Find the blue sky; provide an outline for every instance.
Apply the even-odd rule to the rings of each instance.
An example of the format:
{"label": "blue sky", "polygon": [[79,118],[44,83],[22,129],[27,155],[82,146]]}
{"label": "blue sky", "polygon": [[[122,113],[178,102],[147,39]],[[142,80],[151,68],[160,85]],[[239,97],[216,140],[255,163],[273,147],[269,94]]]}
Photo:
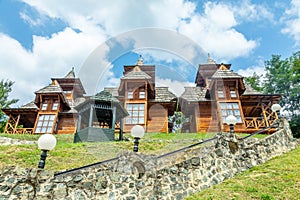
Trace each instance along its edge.
{"label": "blue sky", "polygon": [[138,1],[130,0],[126,1],[118,0],[105,1],[93,0],[86,1],[72,0],[61,1],[57,0],[36,1],[32,0],[0,0],[0,64],[1,70],[0,79],[8,79],[15,82],[10,98],[20,99],[19,105],[26,103],[34,99],[34,92],[50,83],[50,77],[63,77],[74,66],[77,75],[81,78],[89,94],[99,91],[105,86],[117,86],[123,70],[123,65],[134,64],[141,53],[144,59],[145,64],[156,64],[157,83],[161,86],[169,86],[170,90],[179,95],[183,92],[185,86],[192,86],[196,75],[197,65],[205,63],[208,52],[217,63],[231,63],[233,70],[245,76],[251,75],[254,71],[260,74],[264,74],[264,61],[269,60],[272,54],[280,54],[284,58],[299,50],[300,40],[300,0],[284,1],[264,1],[254,0],[228,1],[156,0],[150,1],[144,0]]}

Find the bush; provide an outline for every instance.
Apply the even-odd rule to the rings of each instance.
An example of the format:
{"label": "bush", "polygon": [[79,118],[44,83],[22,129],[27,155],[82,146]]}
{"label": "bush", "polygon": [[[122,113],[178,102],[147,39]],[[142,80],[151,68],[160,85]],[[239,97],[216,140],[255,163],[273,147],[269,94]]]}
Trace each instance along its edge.
{"label": "bush", "polygon": [[292,117],[290,121],[290,127],[292,131],[294,137],[296,138],[300,138],[300,115],[296,115]]}

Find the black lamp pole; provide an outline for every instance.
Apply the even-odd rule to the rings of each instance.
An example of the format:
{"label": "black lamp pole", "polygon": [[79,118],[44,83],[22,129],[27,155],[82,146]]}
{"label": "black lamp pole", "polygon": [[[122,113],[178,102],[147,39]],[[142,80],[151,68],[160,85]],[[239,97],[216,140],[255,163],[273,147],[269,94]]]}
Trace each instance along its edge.
{"label": "black lamp pole", "polygon": [[47,150],[42,150],[41,157],[40,155],[40,160],[38,164],[38,168],[43,169],[44,169],[46,159],[47,155]]}
{"label": "black lamp pole", "polygon": [[134,146],[133,150],[134,152],[138,152],[139,139],[141,138],[135,137],[134,140],[135,138],[134,142]]}
{"label": "black lamp pole", "polygon": [[232,124],[228,125],[230,126],[230,134],[234,134],[234,125]]}

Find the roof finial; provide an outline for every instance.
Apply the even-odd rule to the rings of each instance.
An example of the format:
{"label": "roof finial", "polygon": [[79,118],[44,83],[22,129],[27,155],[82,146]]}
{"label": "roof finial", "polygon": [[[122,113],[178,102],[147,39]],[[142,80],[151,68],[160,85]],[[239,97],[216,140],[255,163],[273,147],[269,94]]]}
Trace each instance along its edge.
{"label": "roof finial", "polygon": [[210,53],[208,53],[207,64],[216,64],[216,62],[210,57]]}
{"label": "roof finial", "polygon": [[144,61],[143,60],[142,55],[140,55],[138,61],[137,60],[136,65],[144,65]]}

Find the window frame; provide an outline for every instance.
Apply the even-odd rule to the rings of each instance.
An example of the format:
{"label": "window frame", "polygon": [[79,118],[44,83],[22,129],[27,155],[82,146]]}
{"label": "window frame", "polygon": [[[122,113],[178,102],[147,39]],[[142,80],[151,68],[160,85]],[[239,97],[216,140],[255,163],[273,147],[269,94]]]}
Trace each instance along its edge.
{"label": "window frame", "polygon": [[36,124],[35,133],[53,133],[53,129],[56,121],[56,115],[54,114],[40,114],[39,113],[37,122]]}
{"label": "window frame", "polygon": [[134,93],[133,91],[128,91],[127,94],[127,98],[129,99],[133,99]]}
{"label": "window frame", "polygon": [[143,103],[127,103],[126,105],[126,109],[129,114],[130,115],[125,118],[125,124],[131,125],[134,124],[145,124],[145,104]]}
{"label": "window frame", "polygon": [[240,107],[239,102],[219,102],[220,112],[223,125],[225,122],[226,124],[226,117],[229,117],[227,116],[232,115],[236,117],[237,119],[237,123],[243,123],[242,114]]}
{"label": "window frame", "polygon": [[48,107],[48,102],[44,102],[43,104],[42,102],[41,109],[42,111],[46,111]]}
{"label": "window frame", "polygon": [[59,104],[56,100],[54,103],[53,101],[52,108],[50,109],[54,110],[58,110]]}

